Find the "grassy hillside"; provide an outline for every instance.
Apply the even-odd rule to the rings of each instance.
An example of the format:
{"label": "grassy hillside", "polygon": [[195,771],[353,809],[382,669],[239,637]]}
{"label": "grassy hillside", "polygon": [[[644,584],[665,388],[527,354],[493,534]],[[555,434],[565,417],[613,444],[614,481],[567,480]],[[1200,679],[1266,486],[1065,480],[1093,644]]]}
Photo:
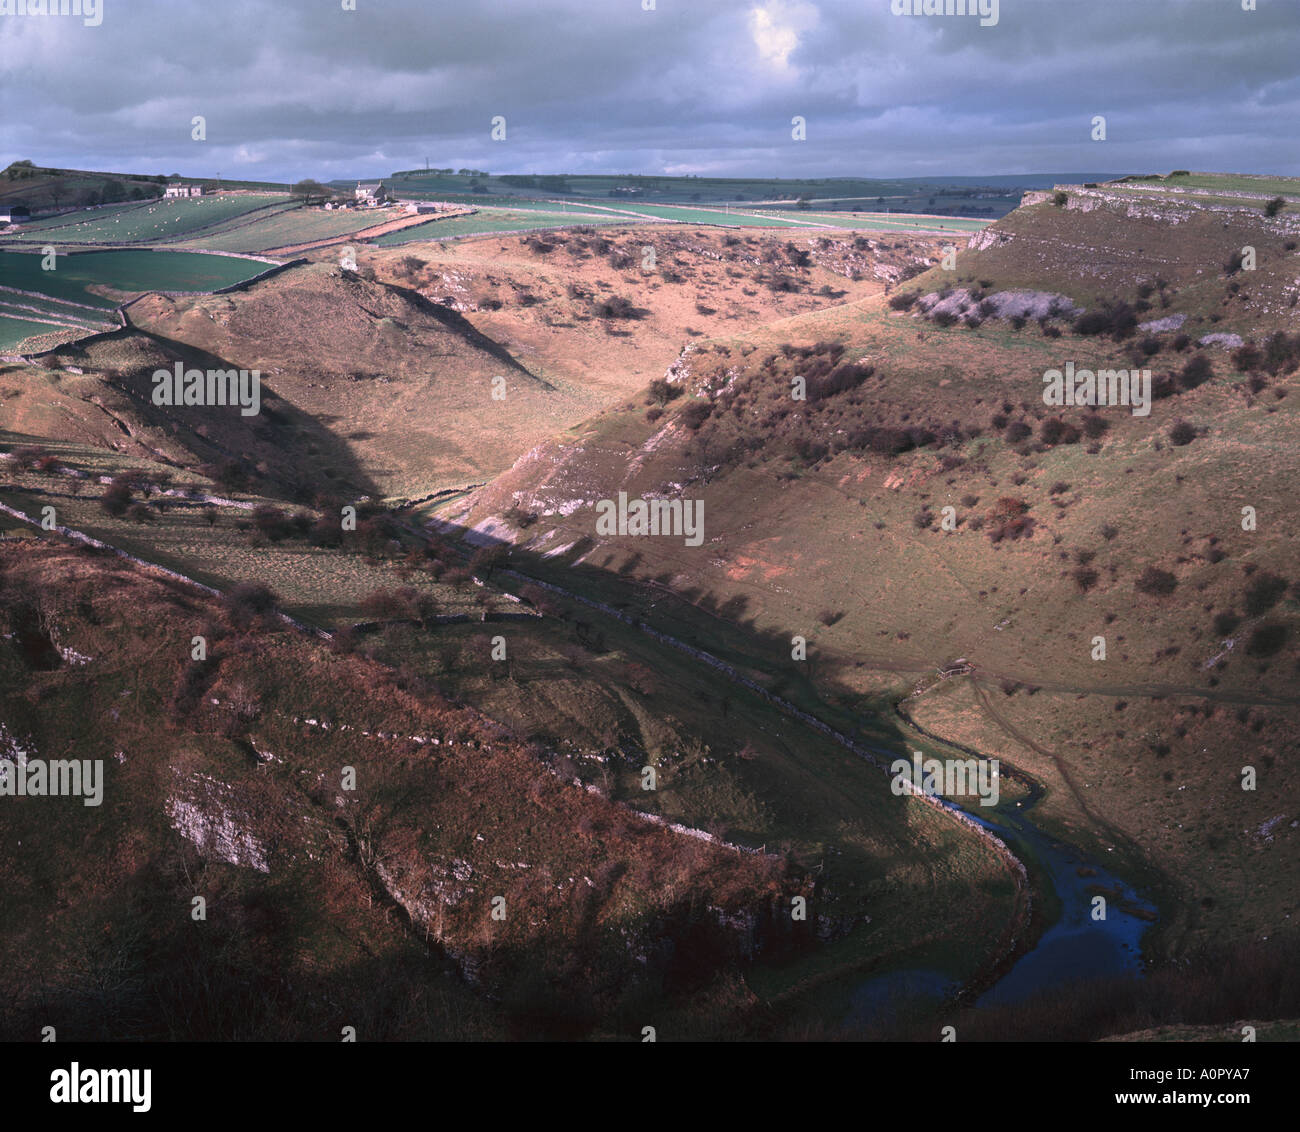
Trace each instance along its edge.
{"label": "grassy hillside", "polygon": [[[104,761],[103,806],[86,808],[79,799],[12,799],[3,812],[6,837],[24,844],[21,869],[8,858],[1,887],[5,923],[22,956],[3,975],[5,1037],[17,1041],[52,1023],[67,1038],[334,1040],[344,1024],[372,1039],[637,1035],[647,1018],[670,1026],[689,992],[696,1026],[721,1026],[738,1010],[734,981],[753,951],[798,953],[798,935],[775,918],[784,887],[801,888],[778,859],[739,852],[659,828],[556,776],[533,753],[482,718],[363,658],[340,655],[272,625],[234,600],[225,605],[93,555],[20,543],[0,549],[0,647],[2,742],[35,758],[65,754]],[[668,930],[694,946],[666,955],[654,943]],[[196,631],[211,643],[207,661],[189,660]],[[39,689],[40,712],[14,688]],[[505,918],[492,918],[493,894],[504,897]],[[192,919],[193,898],[202,896],[207,918]]]}
{"label": "grassy hillside", "polygon": [[[613,626],[593,627],[579,611],[549,604],[519,621],[518,604],[470,584],[450,545],[391,528],[404,545],[394,546],[363,528],[333,544],[315,537],[330,513],[311,510],[298,533],[276,534],[250,509],[274,503],[245,493],[213,507],[195,493],[214,489],[201,478],[172,477],[167,497],[140,485],[165,479],[166,467],[70,445],[45,446],[41,469],[11,460],[0,502],[31,513],[46,505],[56,508],[58,522],[228,592],[254,581],[276,587],[287,612],[336,629],[335,651],[384,665],[404,689],[427,703],[433,688],[498,720],[564,782],[577,776],[619,804],[778,855],[798,872],[816,872],[817,944],[746,971],[734,1009],[743,1012],[745,1026],[768,1027],[774,1022],[761,1003],[798,1019],[818,1001],[817,1014],[844,1009],[845,994],[864,970],[906,961],[941,964],[959,978],[973,977],[1006,947],[1003,926],[1018,901],[1004,865],[985,845],[924,805],[899,805],[880,772],[741,689],[709,696],[701,691],[698,664],[654,648],[640,634]],[[292,763],[296,730],[281,728],[271,711],[278,671],[292,671],[295,695],[311,685],[302,660],[267,665],[265,642],[240,671],[245,700],[259,704],[251,747]],[[93,659],[85,678],[102,677],[101,651],[121,634],[114,619],[86,639],[79,618],[92,615],[52,598],[42,617],[58,647]],[[426,625],[398,619],[376,632],[349,632],[345,626],[374,616],[376,594],[418,595],[436,617]],[[137,501],[120,517],[106,514],[98,478],[129,484]],[[330,720],[335,728],[352,710],[338,698],[307,704],[297,717]],[[250,782],[240,793],[243,814],[264,804],[284,807]],[[492,632],[508,642],[508,663],[484,664]],[[51,572],[49,560],[25,543],[22,570]],[[392,730],[392,709],[375,702],[372,729]],[[677,1025],[716,1025],[696,1002]],[[658,789],[648,795],[639,785],[645,764],[658,768]],[[11,709],[3,717],[32,737],[28,717]],[[229,765],[203,771],[229,785]],[[672,1018],[678,1007],[661,1002],[655,1016]],[[392,772],[409,782],[411,766],[405,759]],[[496,813],[514,803],[480,798]],[[20,452],[22,437],[4,436],[4,442]],[[262,673],[255,691],[246,686],[254,671]],[[602,828],[577,823],[583,837]],[[412,723],[409,734],[437,734]]]}
{"label": "grassy hillside", "polygon": [[[1129,216],[1126,208],[1066,209],[1047,203],[1024,209],[973,240],[951,273],[934,268],[896,292],[897,304],[868,298],[685,351],[663,386],[627,408],[595,418],[440,515],[515,546],[526,570],[599,594],[652,623],[785,684],[804,673],[831,716],[847,720],[894,700],[930,732],[1008,759],[1048,785],[1041,815],[1068,837],[1125,860],[1162,903],[1159,946],[1166,954],[1210,940],[1248,941],[1281,933],[1292,913],[1299,841],[1294,822],[1298,639],[1294,533],[1283,517],[1297,476],[1294,380],[1300,341],[1271,336],[1291,323],[1295,254],[1285,234],[1254,210],[1229,218]],[[1093,368],[1150,365],[1157,392],[1149,418],[1122,408],[1051,410],[1041,401],[1042,373],[1069,360]],[[598,536],[593,504],[620,492],[704,500],[707,538],[698,549],[674,539]],[[1032,289],[1048,288],[1106,316],[1101,327],[1057,315],[1035,324],[1016,313]],[[934,322],[911,296],[965,287],[968,316]],[[1196,335],[1223,330],[1249,337],[1255,349],[1196,348]],[[1258,249],[1254,275],[1224,267],[1245,242]],[[1185,330],[1137,331],[1137,321],[1183,314]],[[1022,294],[998,318],[978,305],[1014,290]],[[962,657],[974,674],[936,682],[936,670]],[[809,639],[811,663],[790,663],[791,636]],[[1242,507],[1271,518],[1243,531]],[[1253,792],[1240,788],[1246,764],[1261,777]],[[791,399],[793,379],[806,380],[807,400]]]}

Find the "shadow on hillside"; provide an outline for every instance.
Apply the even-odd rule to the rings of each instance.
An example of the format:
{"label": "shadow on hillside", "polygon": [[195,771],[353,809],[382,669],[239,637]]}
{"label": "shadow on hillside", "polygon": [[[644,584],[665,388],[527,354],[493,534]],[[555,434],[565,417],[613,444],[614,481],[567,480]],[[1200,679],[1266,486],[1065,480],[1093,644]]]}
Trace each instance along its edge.
{"label": "shadow on hillside", "polygon": [[[301,410],[278,395],[263,375],[260,383],[261,403],[259,414],[245,417],[236,407],[156,406],[152,400],[155,366],[118,374],[115,384],[134,401],[141,416],[151,424],[164,428],[195,456],[196,463],[221,465],[232,461],[243,474],[256,476],[255,487],[260,494],[304,504],[322,495],[344,494],[353,497],[381,494],[379,488],[354,457],[348,444],[326,426],[328,422]],[[239,365],[190,344],[136,328],[135,332],[164,354],[170,366],[179,360],[187,370],[239,370]]]}
{"label": "shadow on hillside", "polygon": [[416,290],[395,283],[383,281],[381,285],[400,295],[415,309],[433,318],[473,346],[487,353],[509,370],[523,375],[548,392],[555,392],[556,386],[532,373],[501,344],[478,329],[460,313],[442,304],[433,302]]}
{"label": "shadow on hillside", "polygon": [[[851,661],[829,657],[819,652],[814,638],[824,622],[816,618],[787,633],[759,626],[744,594],[722,599],[702,586],[672,588],[664,581],[633,578],[642,556],[635,552],[614,568],[612,555],[605,557],[603,566],[577,562],[596,545],[590,537],[579,538],[564,555],[552,558],[517,547],[479,531],[470,532],[453,524],[438,523],[440,535],[458,540],[471,535],[473,545],[507,555],[505,566],[521,575],[514,588],[526,588],[530,581],[556,585],[592,605],[554,594],[556,603],[574,605],[566,619],[577,627],[602,613],[638,630],[646,627],[635,609],[653,603],[656,611],[652,630],[672,637],[681,647],[677,649],[707,665],[711,657],[732,668],[758,694],[782,699],[836,727],[856,742],[867,742],[854,706],[861,698],[845,678],[853,666]],[[890,718],[877,717],[871,742],[904,750],[906,739]],[[792,638],[797,633],[806,639],[805,659],[795,660]],[[729,679],[719,670],[718,685],[725,685]],[[839,703],[826,703],[827,694]]]}

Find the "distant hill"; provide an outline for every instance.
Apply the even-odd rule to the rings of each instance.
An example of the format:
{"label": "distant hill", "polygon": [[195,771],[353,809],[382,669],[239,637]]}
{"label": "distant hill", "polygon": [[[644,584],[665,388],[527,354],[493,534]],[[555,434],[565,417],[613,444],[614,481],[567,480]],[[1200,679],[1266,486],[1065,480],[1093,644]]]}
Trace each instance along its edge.
{"label": "distant hill", "polygon": [[[35,212],[61,208],[82,207],[151,199],[162,196],[167,180],[176,179],[175,175],[108,172],[42,167],[24,159],[12,163],[0,173],[0,203],[25,205]],[[221,180],[195,177],[179,179],[228,188],[249,188],[286,191],[287,185],[265,182]]]}

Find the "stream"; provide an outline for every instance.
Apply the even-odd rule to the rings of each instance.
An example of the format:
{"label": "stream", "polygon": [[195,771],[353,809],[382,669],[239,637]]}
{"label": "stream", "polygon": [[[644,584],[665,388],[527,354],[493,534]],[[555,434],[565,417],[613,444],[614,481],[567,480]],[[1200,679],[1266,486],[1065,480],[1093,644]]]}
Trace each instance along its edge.
{"label": "stream", "polygon": [[[1155,908],[1117,875],[1076,848],[1046,834],[1027,815],[1039,796],[1037,791],[1024,801],[1005,803],[982,814],[980,806],[965,808],[943,799],[944,806],[961,812],[1000,838],[1018,857],[1036,862],[1040,873],[1051,885],[1061,905],[1058,917],[1045,927],[1037,942],[973,1002],[976,1008],[1017,1003],[1040,991],[1078,980],[1127,974],[1139,978],[1143,972],[1140,939],[1154,918]],[[929,968],[902,968],[876,975],[857,986],[851,993],[844,1022],[852,1026],[893,1019],[904,1006],[937,1005],[959,990],[959,983],[944,972]],[[1105,919],[1093,919],[1093,898],[1098,895],[1106,897]]]}

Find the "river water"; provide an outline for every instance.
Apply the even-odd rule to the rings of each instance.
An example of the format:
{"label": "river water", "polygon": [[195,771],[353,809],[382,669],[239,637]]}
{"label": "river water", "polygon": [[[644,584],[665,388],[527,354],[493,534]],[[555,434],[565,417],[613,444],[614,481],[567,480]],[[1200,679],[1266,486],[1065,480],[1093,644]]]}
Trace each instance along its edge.
{"label": "river water", "polygon": [[[975,1007],[1016,1003],[1038,992],[1070,981],[1127,974],[1140,977],[1143,970],[1140,941],[1156,909],[1129,884],[1098,861],[1041,831],[1028,817],[1037,793],[1026,802],[1005,804],[982,813],[979,805],[967,809],[942,798],[944,805],[958,809],[1003,840],[1017,857],[1040,866],[1034,879],[1050,883],[1060,903],[1060,913],[1031,948],[1002,977],[975,1000]],[[926,968],[904,968],[883,973],[863,982],[852,991],[845,1020],[850,1026],[890,1020],[905,1008],[931,1002],[936,1005],[960,988],[945,972]],[[1094,899],[1098,895],[1105,896],[1105,919],[1094,919]],[[1124,910],[1125,906],[1146,913],[1145,918]]]}

